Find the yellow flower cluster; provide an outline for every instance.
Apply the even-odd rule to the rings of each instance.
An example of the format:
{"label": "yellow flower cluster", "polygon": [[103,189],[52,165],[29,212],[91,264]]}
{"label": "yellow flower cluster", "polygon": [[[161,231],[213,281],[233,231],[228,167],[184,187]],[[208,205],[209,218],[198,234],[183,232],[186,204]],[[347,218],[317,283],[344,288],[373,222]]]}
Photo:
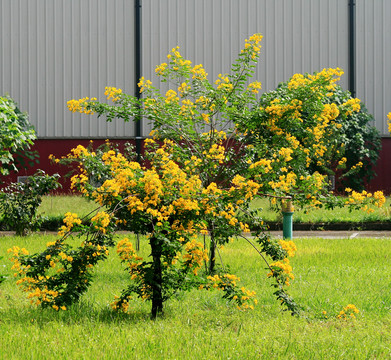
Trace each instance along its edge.
{"label": "yellow flower cluster", "polygon": [[98,100],[95,98],[93,98],[89,99],[89,97],[85,97],[85,98],[77,100],[73,99],[68,101],[67,104],[68,109],[73,112],[78,112],[88,114],[93,114],[93,112],[91,109],[87,109],[88,103],[88,102],[92,101],[91,102]]}
{"label": "yellow flower cluster", "polygon": [[346,112],[345,110],[346,115],[352,115],[354,111],[355,112],[359,112],[361,108],[360,104],[361,102],[359,99],[355,98],[351,99],[341,105],[345,108],[346,108]]}
{"label": "yellow flower cluster", "polygon": [[[144,261],[142,257],[138,256],[136,252],[133,248],[132,244],[128,238],[125,238],[119,242],[117,246],[117,253],[119,254],[121,261],[127,265],[127,270],[128,270],[132,280],[138,279],[137,280],[141,285],[141,297],[144,301],[150,298],[151,290],[150,286],[146,285],[142,276],[141,272],[141,268]],[[124,310],[123,305],[121,305],[125,299],[121,298],[122,299],[115,300],[113,304],[112,303],[112,308],[116,310]],[[126,300],[125,303],[126,311],[127,309],[128,303]]]}
{"label": "yellow flower cluster", "polygon": [[[137,212],[150,215],[152,219],[156,219],[156,226],[162,226],[164,221],[168,221],[169,217],[175,214],[180,214],[184,212],[193,211],[198,215],[200,207],[193,195],[202,193],[201,182],[198,176],[188,176],[170,157],[169,148],[174,144],[166,140],[163,147],[155,151],[154,166],[150,169],[141,169],[139,163],[127,161],[122,155],[109,151],[103,154],[102,159],[106,165],[111,167],[111,178],[106,180],[102,185],[89,195],[93,199],[102,205],[111,203],[113,197],[124,196],[124,201],[129,211],[133,215]],[[180,224],[175,222],[171,225],[173,230],[191,233],[197,230],[190,223]],[[82,192],[84,184],[79,177],[74,180]],[[196,164],[198,159],[193,159],[192,166]],[[105,227],[98,224],[103,232]]]}
{"label": "yellow flower cluster", "polygon": [[[296,185],[297,175],[293,172],[289,172],[289,173],[282,175],[279,176],[278,181],[269,181],[268,185],[274,190],[281,190],[285,193],[289,193],[295,186]],[[283,168],[282,168],[281,170],[288,170]]]}
{"label": "yellow flower cluster", "polygon": [[336,317],[341,320],[355,319],[355,314],[357,314],[360,312],[354,304],[348,304],[347,306],[343,308]]}
{"label": "yellow flower cluster", "polygon": [[272,160],[265,159],[261,159],[261,160],[251,164],[249,168],[251,169],[256,168],[261,168],[257,170],[260,171],[263,173],[267,173],[266,174],[273,170],[271,165],[272,161]]}
{"label": "yellow flower cluster", "polygon": [[208,141],[218,142],[221,144],[223,140],[227,140],[227,136],[226,132],[222,131],[219,131],[215,129],[212,130],[201,134],[201,138],[202,138]]}
{"label": "yellow flower cluster", "polygon": [[208,289],[212,288],[223,291],[227,293],[227,298],[236,302],[238,310],[254,309],[254,307],[258,302],[254,295],[256,295],[255,291],[250,291],[243,287],[242,286],[239,290],[237,284],[241,279],[235,275],[231,274],[225,274],[221,276],[217,275],[207,277],[210,283],[207,286]]}
{"label": "yellow flower cluster", "polygon": [[374,205],[380,208],[385,204],[386,200],[386,199],[383,192],[381,191],[377,191],[373,194],[373,198],[377,201],[375,201]]}
{"label": "yellow flower cluster", "polygon": [[[203,155],[205,155],[207,159],[214,161],[216,161],[220,164],[222,164],[224,162],[225,158],[225,147],[216,143],[214,143],[209,149],[208,151],[203,151]],[[215,164],[214,167],[217,167],[217,164]]]}
{"label": "yellow flower cluster", "polygon": [[81,220],[76,213],[67,212],[63,221],[65,225],[62,225],[59,230],[58,235],[62,237],[63,236],[68,232],[70,232],[74,225],[79,225],[83,222]]}
{"label": "yellow flower cluster", "polygon": [[192,87],[185,82],[184,82],[178,87],[178,91],[182,97],[183,96],[191,89],[191,88]]}
{"label": "yellow flower cluster", "polygon": [[159,65],[155,68],[155,73],[160,76],[165,74],[168,67],[167,63],[163,63]]}
{"label": "yellow flower cluster", "polygon": [[[348,198],[345,203],[347,205],[360,205],[366,203],[364,202],[369,202],[379,208],[383,206],[386,200],[384,195],[382,191],[377,191],[373,194],[364,190],[360,193],[361,192],[352,191],[352,190],[348,188],[344,190],[350,193],[350,194]],[[369,213],[374,211],[373,209],[368,207],[368,205],[365,205],[361,208]]]}
{"label": "yellow flower cluster", "polygon": [[261,82],[257,81],[256,81],[254,82],[253,82],[249,84],[247,89],[253,93],[257,94],[262,87]]}
{"label": "yellow flower cluster", "polygon": [[145,90],[150,88],[152,84],[153,83],[149,80],[147,80],[143,77],[141,77],[137,85],[138,85],[140,93],[143,93]]}
{"label": "yellow flower cluster", "polygon": [[129,300],[131,300],[131,296],[128,296],[126,299],[118,298],[118,296],[115,296],[115,301],[112,303],[110,305],[113,310],[118,311],[125,313],[128,311],[129,307]]}
{"label": "yellow flower cluster", "polygon": [[136,251],[134,249],[132,244],[128,238],[125,238],[118,242],[117,247],[117,252],[119,255],[121,260],[127,264],[132,280],[136,278],[139,274],[139,268],[143,261],[143,258],[137,255]]}
{"label": "yellow flower cluster", "polygon": [[228,76],[220,74],[219,73],[218,78],[215,82],[215,83],[217,86],[217,90],[222,90],[228,92],[232,91],[233,89],[233,85],[230,81],[228,77]]}
{"label": "yellow flower cluster", "polygon": [[192,269],[194,275],[197,275],[199,270],[202,266],[203,262],[208,260],[207,250],[205,250],[203,244],[193,239],[185,244],[184,248],[185,252],[183,255],[183,259],[186,266]]}
{"label": "yellow flower cluster", "polygon": [[166,97],[165,101],[167,105],[168,104],[173,103],[177,103],[179,102],[179,98],[177,97],[177,93],[173,90],[171,89],[167,91],[165,95]]}
{"label": "yellow flower cluster", "polygon": [[268,277],[272,277],[272,276],[276,277],[282,281],[286,286],[290,286],[290,280],[294,280],[294,276],[292,272],[292,267],[289,262],[289,258],[286,258],[282,260],[284,261],[277,261],[273,263],[270,264],[271,271],[267,274]]}
{"label": "yellow flower cluster", "polygon": [[337,163],[341,166],[343,165],[347,162],[347,158],[346,157],[342,157],[340,161]]}
{"label": "yellow flower cluster", "polygon": [[122,93],[122,89],[117,88],[113,87],[105,87],[105,93],[104,93],[107,97],[108,101],[110,99],[112,99],[113,102],[117,102],[119,100]]}
{"label": "yellow flower cluster", "polygon": [[72,149],[70,155],[68,155],[68,158],[75,158],[87,157],[91,155],[89,151],[83,146],[82,145],[78,145],[77,147]]}
{"label": "yellow flower cluster", "polygon": [[21,265],[21,263],[18,258],[21,256],[29,254],[28,250],[24,248],[21,248],[17,246],[14,246],[6,251],[9,253],[13,253],[13,255],[10,260],[14,263],[11,269],[17,271],[14,275],[15,277],[19,275],[19,274],[23,274],[27,269]]}
{"label": "yellow flower cluster", "polygon": [[391,111],[390,113],[388,113],[387,118],[388,120],[387,119],[388,126],[388,130],[391,135]]}
{"label": "yellow flower cluster", "polygon": [[232,186],[229,191],[233,193],[236,189],[241,191],[244,192],[244,198],[247,199],[253,199],[254,197],[258,192],[261,186],[260,184],[252,180],[251,179],[247,180],[243,177],[241,175],[237,175],[233,178],[232,182]]}
{"label": "yellow flower cluster", "polygon": [[336,104],[334,103],[330,104],[324,104],[324,106],[322,112],[323,119],[325,120],[324,127],[327,125],[330,120],[334,120],[338,117],[340,113],[338,108]]}
{"label": "yellow flower cluster", "polygon": [[199,80],[201,81],[206,79],[208,74],[205,71],[202,64],[198,64],[200,65],[195,65],[191,70],[192,75],[193,73],[192,79],[195,80]]}
{"label": "yellow flower cluster", "polygon": [[292,240],[287,241],[285,240],[280,240],[279,243],[283,250],[284,249],[286,251],[289,257],[294,257],[295,254],[297,250],[297,248],[295,244]]}
{"label": "yellow flower cluster", "polygon": [[243,54],[249,54],[250,58],[253,60],[257,59],[256,58],[259,54],[261,48],[260,43],[263,37],[261,34],[253,34],[250,38],[245,40],[245,48],[240,52]]}
{"label": "yellow flower cluster", "polygon": [[290,162],[288,161],[292,160],[292,156],[293,150],[291,148],[287,148],[281,147],[283,148],[279,149],[279,156],[282,157],[285,162]]}
{"label": "yellow flower cluster", "polygon": [[[28,293],[27,299],[28,298],[32,304],[39,305],[44,302],[45,303],[55,303],[56,299],[59,295],[58,291],[50,290],[44,283],[51,279],[49,276],[42,276],[42,275],[37,278],[30,277],[25,275],[28,270],[30,269],[30,265],[26,266],[22,266],[19,260],[19,256],[28,255],[29,253],[26,249],[15,246],[7,251],[14,254],[11,260],[14,264],[12,267],[13,270],[18,271],[13,275],[22,277],[15,283],[24,291]],[[58,307],[57,305],[53,304],[52,307],[56,310],[66,310],[65,306]],[[50,260],[50,255],[46,256],[46,260]]]}
{"label": "yellow flower cluster", "polygon": [[181,68],[186,68],[190,69],[192,64],[191,61],[183,58],[179,51],[179,46],[175,46],[171,51],[166,57],[170,60],[170,64],[174,65],[173,66],[172,68],[174,71],[178,71],[180,67]]}
{"label": "yellow flower cluster", "polygon": [[[335,83],[339,81],[344,71],[339,68],[334,69],[328,68],[321,71],[314,75],[310,75],[296,74],[291,78],[288,84],[288,89],[296,89],[305,86],[307,86],[316,81],[323,78],[328,80],[332,83],[328,89],[331,93],[335,87]],[[315,87],[312,91],[316,91]]]}
{"label": "yellow flower cluster", "polygon": [[[191,118],[193,115],[194,117],[195,106],[193,102],[189,99],[184,99],[183,101],[182,99],[182,104],[179,113],[180,116]],[[182,97],[182,94],[181,95]]]}
{"label": "yellow flower cluster", "polygon": [[361,161],[359,162],[355,165],[351,167],[351,170],[356,170],[354,169],[360,168],[364,165],[363,164]]}
{"label": "yellow flower cluster", "polygon": [[107,213],[103,211],[99,211],[91,220],[92,225],[93,224],[95,229],[103,233],[106,233],[106,229],[109,225],[110,224],[111,216]]}

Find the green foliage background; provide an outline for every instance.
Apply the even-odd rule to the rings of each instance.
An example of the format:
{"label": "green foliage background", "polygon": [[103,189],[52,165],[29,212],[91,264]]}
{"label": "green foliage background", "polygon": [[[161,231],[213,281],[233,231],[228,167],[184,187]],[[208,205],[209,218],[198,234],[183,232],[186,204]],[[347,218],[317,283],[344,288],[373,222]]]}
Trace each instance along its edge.
{"label": "green foliage background", "polygon": [[[343,191],[347,186],[357,191],[361,191],[365,189],[366,185],[376,176],[375,169],[381,147],[381,139],[379,131],[373,126],[374,122],[374,118],[368,111],[363,103],[360,102],[361,110],[348,115],[343,122],[339,117],[337,121],[342,124],[341,139],[345,145],[345,156],[347,159],[346,168],[349,169],[361,161],[363,165],[358,171],[353,174],[352,173],[342,172],[337,183],[337,191]],[[332,95],[328,99],[330,103],[335,103],[339,105],[345,102],[351,98],[351,92],[345,91],[338,85]]]}
{"label": "green foliage background", "polygon": [[20,111],[15,101],[7,95],[0,97],[0,162],[1,166],[0,173],[2,175],[7,175],[12,171],[18,171],[19,168],[33,165],[38,159],[38,154],[30,149],[36,139],[36,134],[33,126],[29,123],[27,114]]}

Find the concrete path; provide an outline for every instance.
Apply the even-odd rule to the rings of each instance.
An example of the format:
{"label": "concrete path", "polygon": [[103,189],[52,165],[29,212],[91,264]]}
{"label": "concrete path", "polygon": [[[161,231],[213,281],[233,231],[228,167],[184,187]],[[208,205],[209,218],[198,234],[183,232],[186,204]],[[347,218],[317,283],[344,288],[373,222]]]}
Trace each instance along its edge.
{"label": "concrete path", "polygon": [[[391,231],[357,231],[353,230],[351,231],[293,231],[293,238],[305,237],[309,238],[310,237],[318,237],[332,239],[341,239],[364,238],[391,238]],[[271,231],[272,236],[277,237],[282,237],[282,231]]]}

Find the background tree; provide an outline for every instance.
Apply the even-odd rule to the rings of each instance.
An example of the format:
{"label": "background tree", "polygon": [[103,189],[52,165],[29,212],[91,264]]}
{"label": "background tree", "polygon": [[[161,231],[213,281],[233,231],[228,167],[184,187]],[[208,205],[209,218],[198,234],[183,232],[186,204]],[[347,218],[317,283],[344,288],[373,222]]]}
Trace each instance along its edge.
{"label": "background tree", "polygon": [[[352,151],[353,138],[348,139],[351,130],[357,122],[356,114],[361,111],[360,100],[352,98],[346,93],[342,92],[337,83],[343,73],[341,69],[325,69],[320,72],[312,74],[296,74],[288,81],[282,84],[274,91],[262,94],[259,102],[259,106],[248,121],[240,124],[240,129],[247,132],[247,142],[253,144],[256,158],[252,167],[265,171],[281,174],[277,181],[264,182],[263,190],[277,195],[294,197],[296,205],[305,206],[343,206],[347,204],[357,204],[358,199],[369,201],[373,194],[352,192],[357,200],[348,202],[334,196],[329,190],[329,175],[334,174],[333,169],[340,169],[344,171],[345,176],[351,176],[359,172],[362,162],[355,163],[351,167],[347,166],[347,157],[351,155],[350,164],[357,158]],[[288,166],[280,166],[280,160],[282,153],[288,161]],[[383,199],[379,202],[384,203],[383,193],[377,192],[375,197]],[[358,156],[363,156],[367,151],[358,149]],[[257,180],[260,175],[254,174]],[[363,148],[365,143],[360,143]],[[267,163],[263,159],[269,159]]]}
{"label": "background tree", "polygon": [[[359,102],[360,107],[359,111],[352,111],[347,114],[346,119],[340,116],[336,119],[337,123],[341,124],[341,143],[345,144],[346,168],[340,170],[337,174],[336,191],[343,192],[345,188],[352,188],[353,190],[360,191],[364,190],[368,184],[376,175],[374,169],[378,160],[381,147],[381,137],[379,132],[373,124],[374,120],[373,116],[369,113],[362,101]],[[353,99],[349,91],[344,91],[338,84],[331,96],[324,98],[325,103],[334,103],[341,105]],[[335,170],[336,161],[329,167]]]}
{"label": "background tree", "polygon": [[0,162],[1,166],[0,173],[3,175],[8,175],[12,171],[18,171],[18,167],[22,166],[31,165],[37,160],[37,153],[30,150],[36,137],[35,131],[33,127],[28,121],[28,115],[21,112],[14,101],[8,96],[0,97]]}

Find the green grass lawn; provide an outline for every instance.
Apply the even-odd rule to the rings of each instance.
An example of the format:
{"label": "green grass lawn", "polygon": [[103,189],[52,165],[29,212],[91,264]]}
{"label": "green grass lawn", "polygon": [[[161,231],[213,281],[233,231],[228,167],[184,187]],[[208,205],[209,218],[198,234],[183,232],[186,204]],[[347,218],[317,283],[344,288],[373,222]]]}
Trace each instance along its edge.
{"label": "green grass lawn", "polygon": [[[312,223],[325,222],[354,222],[377,221],[386,221],[391,219],[391,198],[387,198],[385,205],[381,208],[376,208],[374,212],[370,214],[359,210],[351,211],[347,208],[337,208],[332,210],[320,209],[311,209],[306,212],[303,210],[295,210],[293,217],[294,221],[299,222],[308,222]],[[258,199],[253,202],[253,207],[262,209],[264,212],[264,219],[267,221],[282,221],[282,215],[271,210],[270,207],[269,200],[265,199]]]}
{"label": "green grass lawn", "polygon": [[[306,213],[303,211],[295,211],[294,216],[294,221],[299,222],[309,222],[313,223],[322,222],[347,222],[386,221],[391,219],[391,198],[387,198],[387,201],[383,208],[377,209],[372,214],[368,214],[362,211],[350,211],[346,208],[330,210],[320,209],[313,209]],[[39,209],[39,213],[48,216],[62,216],[68,211],[78,213],[81,218],[86,215],[91,211],[97,208],[96,204],[79,196],[68,196],[45,196]],[[262,209],[263,213],[263,217],[265,221],[282,221],[281,214],[273,211],[270,208],[269,200],[265,199],[257,200],[253,201],[253,207]]]}
{"label": "green grass lawn", "polygon": [[95,203],[84,198],[80,196],[74,195],[57,195],[55,196],[44,196],[41,204],[38,210],[38,214],[43,214],[47,216],[63,216],[67,212],[77,213],[81,217],[85,216],[98,207]]}
{"label": "green grass lawn", "polygon": [[[106,262],[97,265],[94,283],[82,300],[64,312],[37,309],[29,306],[28,301],[16,286],[5,251],[14,244],[32,251],[41,251],[53,237],[34,235],[25,238],[9,237],[0,237],[0,255],[5,256],[0,262],[0,271],[10,277],[0,286],[0,358],[9,359],[192,359],[390,359],[391,352],[391,239],[295,239],[299,251],[292,261],[296,277],[291,286],[291,294],[305,310],[303,318],[295,318],[282,311],[272,295],[271,281],[266,278],[267,271],[259,256],[242,239],[227,245],[221,252],[224,263],[230,264],[232,273],[240,275],[244,287],[256,291],[259,303],[254,311],[243,312],[221,299],[219,292],[193,291],[189,293],[181,293],[166,303],[164,315],[155,321],[149,320],[150,304],[136,300],[132,302],[132,312],[128,315],[119,315],[111,312],[108,305],[127,283],[127,276],[113,250]],[[347,321],[336,320],[335,316],[346,304],[355,304],[360,311],[355,320]],[[142,251],[147,255],[148,247],[142,242]],[[329,319],[322,319],[322,311],[327,311]]]}

